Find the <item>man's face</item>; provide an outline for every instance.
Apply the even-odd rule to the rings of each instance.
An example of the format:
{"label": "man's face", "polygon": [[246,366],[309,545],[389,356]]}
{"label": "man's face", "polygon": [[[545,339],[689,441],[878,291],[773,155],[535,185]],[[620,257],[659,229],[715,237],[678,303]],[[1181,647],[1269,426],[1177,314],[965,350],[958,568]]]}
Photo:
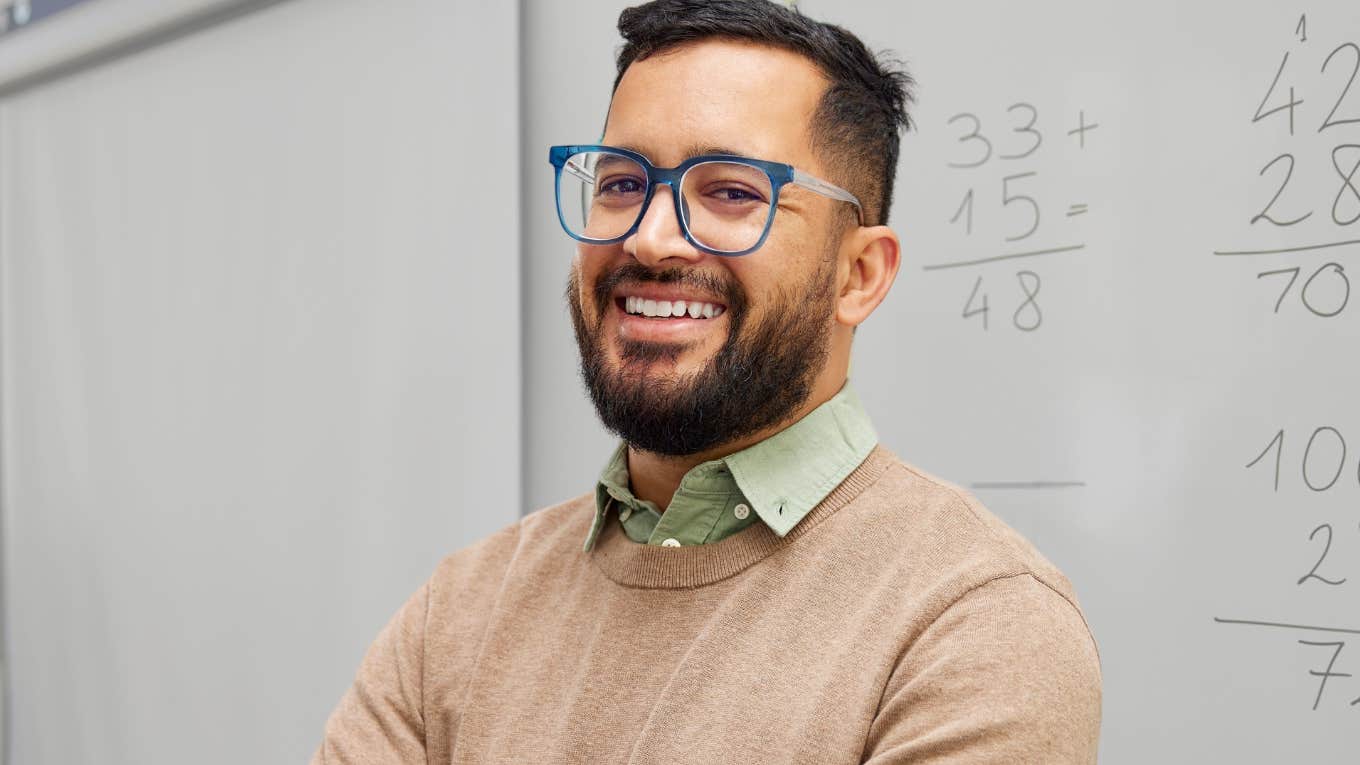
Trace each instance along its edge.
{"label": "man's face", "polygon": [[[604,423],[636,448],[663,454],[697,454],[780,423],[805,401],[825,361],[833,320],[839,220],[833,201],[797,186],[784,186],[766,243],[748,256],[726,257],[704,254],[684,240],[668,186],[659,186],[635,234],[617,245],[579,245],[568,291],[586,381]],[[602,144],[634,149],[662,168],[673,166],[696,154],[727,153],[787,163],[823,178],[827,173],[812,152],[809,125],[827,82],[813,64],[792,52],[737,42],[701,41],[631,64],[615,92]],[[712,305],[715,309],[665,318],[629,313],[636,299]]]}

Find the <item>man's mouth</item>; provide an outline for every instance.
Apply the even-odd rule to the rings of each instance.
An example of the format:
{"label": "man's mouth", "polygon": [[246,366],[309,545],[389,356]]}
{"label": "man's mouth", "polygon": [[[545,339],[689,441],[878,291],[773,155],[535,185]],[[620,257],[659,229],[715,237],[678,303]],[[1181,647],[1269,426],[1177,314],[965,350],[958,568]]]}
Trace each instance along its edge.
{"label": "man's mouth", "polygon": [[671,318],[712,319],[723,314],[726,309],[722,304],[693,300],[660,300],[637,295],[624,295],[616,298],[615,302],[619,309],[630,315],[648,318],[667,319]]}

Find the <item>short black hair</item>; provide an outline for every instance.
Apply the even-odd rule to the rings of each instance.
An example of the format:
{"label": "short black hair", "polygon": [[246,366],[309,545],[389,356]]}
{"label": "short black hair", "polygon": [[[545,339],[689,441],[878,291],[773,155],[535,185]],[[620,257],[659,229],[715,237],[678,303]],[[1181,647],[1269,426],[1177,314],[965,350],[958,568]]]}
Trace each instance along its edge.
{"label": "short black hair", "polygon": [[660,52],[703,39],[728,39],[763,44],[801,54],[817,65],[830,82],[818,105],[811,128],[813,145],[836,177],[828,178],[855,194],[863,205],[866,226],[887,221],[899,152],[899,135],[913,127],[907,108],[914,99],[914,80],[899,61],[873,54],[862,41],[842,27],[809,19],[797,10],[771,0],[658,0],[624,10],[618,18],[618,29],[625,43],[618,53],[615,91],[630,64]]}

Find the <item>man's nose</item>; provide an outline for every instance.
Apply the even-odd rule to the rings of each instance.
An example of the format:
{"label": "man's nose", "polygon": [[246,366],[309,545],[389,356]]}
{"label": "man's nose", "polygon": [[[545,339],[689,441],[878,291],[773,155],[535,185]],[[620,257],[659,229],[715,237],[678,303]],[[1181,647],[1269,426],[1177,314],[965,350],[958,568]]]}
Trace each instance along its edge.
{"label": "man's nose", "polygon": [[675,190],[667,184],[658,184],[635,233],[624,241],[624,251],[645,265],[654,268],[673,258],[692,262],[704,257],[704,253],[694,247],[685,239],[675,212],[674,196]]}

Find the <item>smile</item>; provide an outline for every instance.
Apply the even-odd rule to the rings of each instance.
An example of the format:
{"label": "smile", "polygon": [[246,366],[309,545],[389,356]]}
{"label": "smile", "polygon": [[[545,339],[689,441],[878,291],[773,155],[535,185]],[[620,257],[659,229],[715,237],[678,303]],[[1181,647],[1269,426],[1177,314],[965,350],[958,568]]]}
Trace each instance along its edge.
{"label": "smile", "polygon": [[721,315],[726,310],[723,305],[714,303],[691,300],[660,300],[633,295],[620,297],[617,301],[622,309],[630,315],[652,318],[672,318],[711,319]]}

